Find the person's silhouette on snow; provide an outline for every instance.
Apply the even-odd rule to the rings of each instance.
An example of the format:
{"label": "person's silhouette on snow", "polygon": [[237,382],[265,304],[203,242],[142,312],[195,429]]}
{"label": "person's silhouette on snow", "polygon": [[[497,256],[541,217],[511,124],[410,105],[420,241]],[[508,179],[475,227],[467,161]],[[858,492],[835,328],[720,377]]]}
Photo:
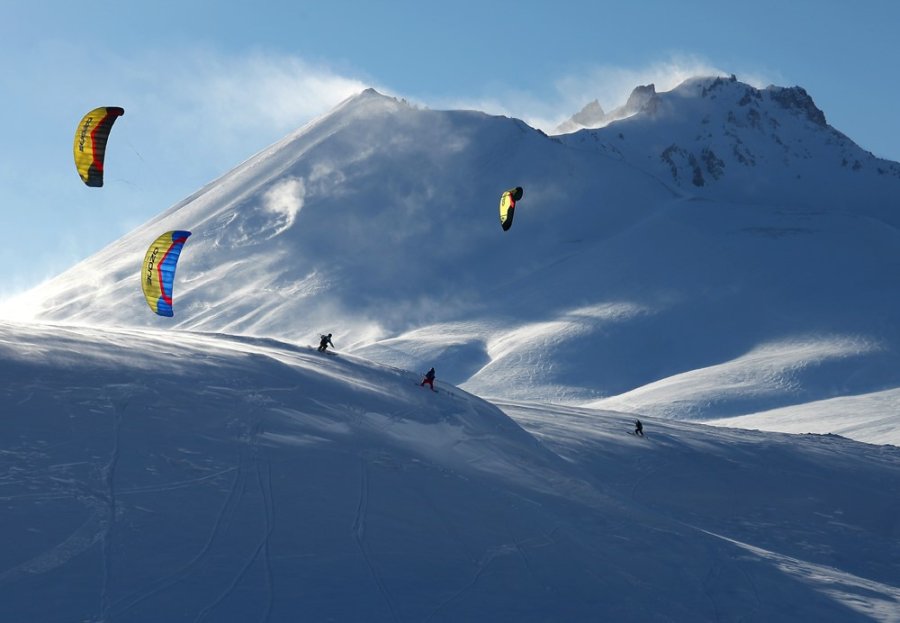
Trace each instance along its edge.
{"label": "person's silhouette on snow", "polygon": [[641,424],[640,420],[636,420],[635,423],[635,427],[634,434],[637,436],[644,436],[643,431],[642,422]]}
{"label": "person's silhouette on snow", "polygon": [[424,378],[420,384],[420,388],[426,384],[429,385],[432,391],[436,391],[433,384],[435,376],[435,370],[433,366],[426,374]]}
{"label": "person's silhouette on snow", "polygon": [[332,334],[328,333],[327,335],[320,335],[320,343],[318,347],[318,352],[325,352],[329,344],[334,348],[334,346],[331,340]]}

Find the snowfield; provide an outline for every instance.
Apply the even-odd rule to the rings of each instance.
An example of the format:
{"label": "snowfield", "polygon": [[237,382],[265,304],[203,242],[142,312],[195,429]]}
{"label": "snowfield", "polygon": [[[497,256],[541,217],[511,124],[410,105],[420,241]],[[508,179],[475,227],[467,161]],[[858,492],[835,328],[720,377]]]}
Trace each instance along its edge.
{"label": "snowfield", "polygon": [[418,386],[420,375],[341,354],[331,356],[273,340],[211,334],[1,324],[0,367],[5,414],[0,488],[6,538],[0,565],[0,620],[157,621],[338,620],[342,621],[757,620],[896,621],[900,606],[900,448],[869,445],[834,436],[759,433],[644,417],[646,439],[629,436],[633,418],[627,414],[533,403],[487,402],[437,380],[438,394]]}

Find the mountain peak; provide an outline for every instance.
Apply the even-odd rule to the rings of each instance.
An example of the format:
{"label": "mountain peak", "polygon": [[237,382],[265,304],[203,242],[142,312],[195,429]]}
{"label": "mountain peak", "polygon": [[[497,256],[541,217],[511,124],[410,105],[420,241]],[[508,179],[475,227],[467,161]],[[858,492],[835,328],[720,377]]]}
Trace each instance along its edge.
{"label": "mountain peak", "polygon": [[580,111],[573,116],[572,120],[586,126],[606,117],[606,114],[602,107],[597,99],[595,99],[589,103]]}
{"label": "mountain peak", "polygon": [[333,112],[343,109],[363,107],[368,109],[372,108],[393,111],[403,107],[410,107],[409,103],[405,100],[381,93],[374,88],[368,87],[360,92],[349,97],[336,107]]}
{"label": "mountain peak", "polygon": [[687,80],[673,90],[677,92],[689,92],[696,89],[702,98],[714,97],[727,90],[733,93],[738,99],[738,104],[743,107],[755,100],[757,101],[767,97],[778,104],[781,108],[801,113],[807,119],[820,126],[827,126],[826,118],[823,111],[817,107],[812,98],[805,89],[799,86],[785,87],[770,85],[763,90],[758,89],[748,84],[741,82],[733,74],[727,78],[723,76],[694,78]]}
{"label": "mountain peak", "polygon": [[565,134],[588,128],[594,129],[602,127],[614,121],[628,117],[643,111],[652,111],[655,104],[655,85],[651,84],[636,87],[629,96],[625,105],[618,107],[609,113],[605,113],[596,98],[568,120],[557,127],[555,132],[559,134]]}
{"label": "mountain peak", "polygon": [[381,93],[372,87],[368,87],[355,96],[356,99],[396,99]]}
{"label": "mountain peak", "polygon": [[656,96],[655,86],[652,82],[651,84],[642,86],[637,86],[630,95],[624,107],[625,111],[633,111],[629,114],[633,114],[641,110]]}
{"label": "mountain peak", "polygon": [[682,192],[738,201],[765,202],[775,193],[780,199],[801,205],[822,204],[824,187],[829,200],[841,197],[848,202],[874,187],[879,187],[876,213],[883,214],[891,191],[887,190],[900,175],[900,165],[874,157],[827,123],[824,112],[817,107],[809,93],[800,86],[782,87],[771,85],[762,90],[732,76],[705,76],[689,78],[670,91],[658,94],[644,86],[636,89],[625,108],[639,108],[630,117],[608,127],[591,130],[589,136],[571,135],[567,141],[590,144],[617,157],[643,163],[652,163],[657,176]]}

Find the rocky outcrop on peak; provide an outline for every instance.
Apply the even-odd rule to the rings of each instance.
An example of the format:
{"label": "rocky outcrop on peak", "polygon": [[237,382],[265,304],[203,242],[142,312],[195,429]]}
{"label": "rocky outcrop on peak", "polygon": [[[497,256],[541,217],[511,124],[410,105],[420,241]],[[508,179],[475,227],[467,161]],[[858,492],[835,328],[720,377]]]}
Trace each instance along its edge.
{"label": "rocky outcrop on peak", "polygon": [[766,91],[770,98],[785,109],[799,112],[811,121],[820,126],[827,126],[826,118],[823,111],[816,106],[812,98],[802,87],[796,86],[788,88],[769,86]]}
{"label": "rocky outcrop on peak", "polygon": [[617,108],[606,114],[596,99],[586,105],[583,109],[561,124],[555,130],[555,134],[565,134],[584,129],[594,129],[603,127],[614,121],[626,118],[641,112],[651,112],[655,109],[656,97],[655,84],[651,84],[636,87],[632,92],[624,105]]}
{"label": "rocky outcrop on peak", "polygon": [[[900,177],[900,164],[875,157],[827,123],[825,113],[817,106],[808,92],[800,86],[756,88],[731,76],[690,78],[671,91],[657,94],[652,85],[635,89],[625,106],[607,115],[605,127],[579,131],[560,138],[566,143],[590,146],[639,167],[651,167],[657,177],[678,193],[747,202],[768,201],[774,195],[781,201],[810,206],[821,204],[826,196],[831,203],[837,198],[852,205],[861,194],[877,196],[879,205],[890,204],[891,189]],[[632,113],[618,120],[609,120],[618,111]]]}

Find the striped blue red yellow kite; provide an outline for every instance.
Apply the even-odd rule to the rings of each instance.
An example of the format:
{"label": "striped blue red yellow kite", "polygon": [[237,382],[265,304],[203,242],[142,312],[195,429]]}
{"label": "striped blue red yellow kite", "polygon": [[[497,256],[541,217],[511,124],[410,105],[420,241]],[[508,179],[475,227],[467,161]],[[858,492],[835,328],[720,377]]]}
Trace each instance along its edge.
{"label": "striped blue red yellow kite", "polygon": [[177,230],[168,232],[158,237],[149,248],[145,255],[141,277],[142,289],[147,302],[151,309],[160,316],[174,317],[173,302],[173,288],[176,265],[183,246],[191,232]]}

